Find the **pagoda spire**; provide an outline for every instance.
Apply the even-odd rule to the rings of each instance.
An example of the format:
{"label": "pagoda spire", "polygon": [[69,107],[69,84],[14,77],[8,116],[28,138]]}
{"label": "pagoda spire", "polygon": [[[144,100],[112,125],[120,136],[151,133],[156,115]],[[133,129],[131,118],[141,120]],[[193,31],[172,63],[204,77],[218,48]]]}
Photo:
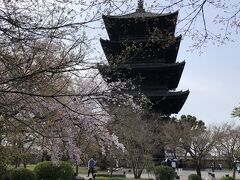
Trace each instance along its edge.
{"label": "pagoda spire", "polygon": [[145,12],[145,9],[143,8],[144,4],[144,0],[138,0],[138,7],[136,11],[136,12],[140,12],[141,13]]}

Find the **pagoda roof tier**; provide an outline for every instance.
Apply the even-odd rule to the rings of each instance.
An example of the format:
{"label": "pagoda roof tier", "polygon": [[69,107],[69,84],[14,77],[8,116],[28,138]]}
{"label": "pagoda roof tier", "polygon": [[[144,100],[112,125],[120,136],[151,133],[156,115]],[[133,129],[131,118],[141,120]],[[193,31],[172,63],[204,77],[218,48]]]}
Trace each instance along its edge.
{"label": "pagoda roof tier", "polygon": [[168,64],[156,63],[142,64],[144,63],[132,64],[120,64],[116,66],[110,67],[112,66],[105,66],[99,67],[100,72],[104,78],[105,79],[109,82],[115,82],[120,80],[125,81],[123,80],[131,79],[136,85],[140,85],[142,90],[146,90],[161,89],[171,90],[176,89],[180,80],[185,65],[185,61],[180,63]]}
{"label": "pagoda roof tier", "polygon": [[147,63],[152,62],[171,63],[175,63],[179,48],[181,40],[181,36],[179,36],[171,39],[165,40],[149,41],[151,40],[145,41],[147,40],[138,40],[132,41],[130,40],[122,42],[120,41],[112,41],[100,39],[100,41],[106,57],[110,65],[112,64],[119,63]]}
{"label": "pagoda roof tier", "polygon": [[[187,91],[177,91],[173,92],[165,91],[143,91],[143,95],[144,93],[148,98],[152,104],[151,109],[155,111],[157,113],[161,113],[165,115],[176,113],[178,113],[181,109],[185,102],[189,94],[189,90],[185,90]],[[134,96],[133,93],[132,95]]]}
{"label": "pagoda roof tier", "polygon": [[118,16],[103,15],[103,18],[110,40],[115,40],[136,39],[147,39],[151,36],[156,34],[164,36],[169,35],[173,36],[175,32],[176,23],[178,14],[178,11],[175,12],[166,14],[161,14],[146,12],[136,12],[124,15]]}
{"label": "pagoda roof tier", "polygon": [[[152,103],[151,108],[156,113],[161,113],[165,115],[169,115],[174,113],[178,113],[181,109],[185,102],[190,92],[188,91],[190,90],[182,91],[176,91],[174,92],[170,91],[156,90],[154,91],[142,91],[142,92],[150,101]],[[139,96],[139,91],[124,91],[124,92],[137,97]]]}
{"label": "pagoda roof tier", "polygon": [[152,109],[156,112],[158,112],[166,115],[169,114],[177,113],[180,111],[184,104],[189,94],[189,90],[185,91],[169,92],[153,92],[149,91],[147,92],[143,92],[149,99],[153,105],[152,104]]}
{"label": "pagoda roof tier", "polygon": [[[106,17],[119,19],[132,18],[147,18],[162,17],[167,17],[172,16],[178,14],[178,11],[166,13],[162,14],[164,13],[156,13],[145,11],[135,11],[135,12],[122,15],[107,15],[108,16]],[[107,16],[105,15],[103,15],[103,16]]]}

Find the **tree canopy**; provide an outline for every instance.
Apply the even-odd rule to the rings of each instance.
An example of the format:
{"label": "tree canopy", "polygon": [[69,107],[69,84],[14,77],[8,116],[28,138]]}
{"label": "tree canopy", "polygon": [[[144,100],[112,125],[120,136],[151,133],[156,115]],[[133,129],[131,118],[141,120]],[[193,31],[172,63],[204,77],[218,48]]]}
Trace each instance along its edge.
{"label": "tree canopy", "polygon": [[[106,128],[106,123],[110,118],[103,104],[110,101],[114,104],[121,103],[130,105],[134,104],[131,97],[111,91],[113,87],[118,88],[118,86],[106,86],[96,70],[95,62],[101,60],[102,56],[95,56],[94,37],[102,29],[101,18],[103,14],[124,14],[135,10],[137,2],[123,0],[119,1],[113,0],[92,0],[88,1],[82,0],[73,0],[69,1],[61,0],[5,0],[0,3],[0,103],[1,128],[1,144],[10,136],[5,135],[14,127],[18,129],[24,125],[23,132],[39,139],[39,143],[45,144],[44,148],[50,152],[53,159],[58,159],[61,155],[60,146],[64,144],[69,150],[69,156],[77,162],[80,163],[80,156],[74,156],[82,152],[76,144],[76,137],[80,129],[88,137],[97,137],[102,146],[113,143],[122,148],[117,137]],[[220,0],[216,1],[201,0],[201,1],[170,0],[165,2],[149,1],[145,9],[160,13],[178,10],[186,12],[179,20],[179,33],[193,38],[195,47],[199,47],[209,40],[222,43],[228,40],[232,32],[237,33],[239,29],[240,4],[233,1]],[[206,12],[208,8],[214,8],[222,11],[210,20],[223,28],[218,32],[210,32]],[[196,123],[195,118],[185,117],[187,121],[191,119],[192,124]],[[197,126],[204,126],[202,122],[197,122]],[[196,25],[199,20],[201,26]]]}

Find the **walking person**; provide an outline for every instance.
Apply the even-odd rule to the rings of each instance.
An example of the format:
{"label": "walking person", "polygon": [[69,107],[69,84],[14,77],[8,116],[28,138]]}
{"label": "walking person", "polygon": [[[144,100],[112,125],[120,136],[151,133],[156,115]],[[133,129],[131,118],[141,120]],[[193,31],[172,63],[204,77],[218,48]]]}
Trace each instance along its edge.
{"label": "walking person", "polygon": [[222,169],[222,164],[220,162],[218,165],[219,170],[221,171]]}
{"label": "walking person", "polygon": [[94,157],[92,157],[88,162],[88,173],[87,177],[89,177],[90,173],[92,174],[92,178],[95,179],[94,170],[95,164],[96,166],[96,160],[95,162]]}
{"label": "walking person", "polygon": [[178,165],[179,175],[182,175],[183,165],[182,159],[181,158],[178,162]]}
{"label": "walking person", "polygon": [[171,160],[168,158],[167,157],[165,161],[167,166],[172,167],[171,164]]}
{"label": "walking person", "polygon": [[171,163],[171,166],[174,170],[175,172],[176,168],[176,162],[174,158]]}
{"label": "walking person", "polygon": [[211,167],[213,173],[215,169],[215,163],[214,160],[211,164]]}

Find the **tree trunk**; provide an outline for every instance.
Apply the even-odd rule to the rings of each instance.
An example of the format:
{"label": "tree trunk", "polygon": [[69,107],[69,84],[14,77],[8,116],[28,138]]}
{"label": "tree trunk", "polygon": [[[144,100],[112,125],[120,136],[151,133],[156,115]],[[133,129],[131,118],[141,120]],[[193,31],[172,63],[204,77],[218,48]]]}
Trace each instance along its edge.
{"label": "tree trunk", "polygon": [[141,177],[142,171],[143,173],[143,168],[140,168],[141,164],[138,164],[138,162],[134,162],[137,164],[134,166],[133,167],[133,171],[135,180],[136,179],[140,179]]}
{"label": "tree trunk", "polygon": [[232,163],[233,167],[233,177],[235,180],[236,172],[236,163],[234,162]]}
{"label": "tree trunk", "polygon": [[201,160],[196,160],[195,163],[197,175],[199,175],[201,178]]}
{"label": "tree trunk", "polygon": [[140,179],[141,177],[142,171],[138,169],[135,169],[134,172],[134,178],[136,179]]}
{"label": "tree trunk", "polygon": [[15,168],[16,168],[20,167],[21,159],[18,157],[16,157],[15,160]]}
{"label": "tree trunk", "polygon": [[227,162],[228,166],[229,169],[233,169],[234,163],[233,164],[233,159],[231,158],[227,158]]}
{"label": "tree trunk", "polygon": [[78,175],[79,171],[79,167],[80,166],[76,165],[76,175]]}
{"label": "tree trunk", "polygon": [[27,168],[27,164],[25,160],[23,162],[24,168]]}
{"label": "tree trunk", "polygon": [[98,165],[101,171],[102,170],[106,170],[107,168],[107,156],[102,154],[103,153],[99,153],[99,159],[100,159],[98,163]]}
{"label": "tree trunk", "polygon": [[197,166],[196,168],[197,176],[198,174],[201,178],[201,170],[199,166]]}
{"label": "tree trunk", "polygon": [[134,179],[140,179],[141,177],[141,175],[134,175]]}
{"label": "tree trunk", "polygon": [[110,176],[112,177],[114,169],[114,160],[111,156],[109,160],[110,162],[110,170],[109,168],[110,172]]}

